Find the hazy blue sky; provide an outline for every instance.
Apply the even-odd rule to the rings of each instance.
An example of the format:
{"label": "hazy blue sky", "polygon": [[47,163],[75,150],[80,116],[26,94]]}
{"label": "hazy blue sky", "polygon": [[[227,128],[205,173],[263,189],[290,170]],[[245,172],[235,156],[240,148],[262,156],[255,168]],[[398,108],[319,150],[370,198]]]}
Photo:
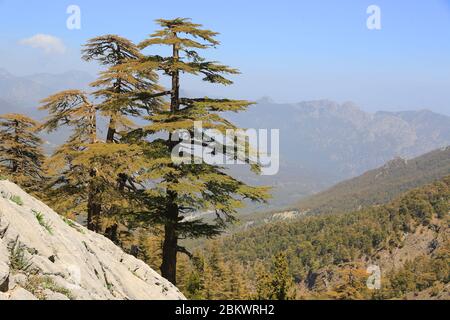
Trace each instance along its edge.
{"label": "hazy blue sky", "polygon": [[[175,1],[130,0],[126,1],[104,0],[87,1],[73,0],[0,0],[0,66],[19,76],[39,72],[60,72],[72,69],[86,70],[95,75],[96,65],[82,63],[79,56],[80,45],[91,37],[107,33],[117,33],[138,42],[155,30],[154,18],[188,17],[220,33],[221,46],[206,55],[238,68],[244,73],[235,79],[235,85],[223,89],[209,85],[205,88],[195,81],[188,80],[188,90],[211,95],[225,95],[250,99],[268,96],[279,102],[294,102],[302,100],[326,98],[339,101],[352,100],[368,110],[392,110],[426,108],[450,114],[450,1],[440,0],[370,0],[315,0],[241,1],[231,0],[218,2],[209,0]],[[31,47],[29,41],[21,41],[37,34],[51,35],[61,40],[50,52]],[[66,9],[71,3],[81,7],[81,30],[68,30]],[[381,30],[367,30],[367,7],[373,3],[381,8]]]}

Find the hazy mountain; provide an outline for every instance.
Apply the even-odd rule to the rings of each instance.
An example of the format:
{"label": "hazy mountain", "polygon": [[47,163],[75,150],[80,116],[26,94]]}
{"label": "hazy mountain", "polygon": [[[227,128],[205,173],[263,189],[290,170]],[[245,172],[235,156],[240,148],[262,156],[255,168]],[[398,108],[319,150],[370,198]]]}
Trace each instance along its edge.
{"label": "hazy mountain", "polygon": [[[339,104],[328,100],[311,101],[294,104],[277,104],[268,99],[262,99],[246,113],[230,114],[229,118],[243,127],[261,129],[280,129],[280,172],[274,176],[255,177],[241,168],[232,169],[242,178],[252,183],[274,186],[274,199],[267,205],[249,208],[252,209],[274,209],[290,205],[301,198],[325,189],[340,181],[357,176],[368,170],[375,168],[396,157],[410,158],[450,144],[450,117],[427,111],[390,112],[366,113],[352,103]],[[85,89],[94,78],[85,72],[71,71],[60,74],[36,74],[24,77],[17,77],[4,70],[0,70],[0,105],[3,113],[20,107],[26,109],[25,113],[39,119],[45,115],[35,109],[41,99],[51,94],[64,89]],[[46,138],[52,146],[59,143],[66,133]]]}
{"label": "hazy mountain", "polygon": [[325,191],[307,198],[299,202],[297,206],[301,212],[318,213],[330,213],[351,211],[371,205],[375,205],[387,203],[403,192],[426,184],[444,177],[450,174],[450,146],[444,149],[434,151],[410,160],[406,160],[399,158],[393,160],[381,167],[377,169],[369,171],[358,177],[342,182],[331,188]]}
{"label": "hazy mountain", "polygon": [[84,89],[88,88],[89,84],[94,80],[94,77],[88,73],[81,71],[73,70],[58,74],[40,73],[29,76],[26,78],[43,86],[48,87],[56,91],[65,90],[73,88],[78,89]]}
{"label": "hazy mountain", "polygon": [[4,69],[0,69],[0,98],[9,104],[23,108],[27,108],[32,115],[37,115],[35,108],[39,105],[40,100],[58,91],[69,89],[86,89],[89,83],[94,79],[90,74],[80,71],[70,71],[59,74],[37,74],[21,77],[13,75]]}
{"label": "hazy mountain", "polygon": [[[258,181],[272,182],[276,185],[274,206],[289,205],[308,194],[331,186],[337,182],[357,176],[369,170],[376,168],[397,157],[409,159],[442,147],[450,145],[450,117],[427,111],[387,112],[367,113],[351,102],[341,104],[327,100],[311,101],[294,104],[276,104],[265,98],[244,113],[229,116],[236,122],[246,128],[280,129],[280,152],[281,166],[279,175],[271,177],[264,177]],[[313,180],[308,179],[309,173],[314,173]],[[309,189],[311,185],[309,181],[313,181],[313,187]]]}
{"label": "hazy mountain", "polygon": [[428,111],[388,112],[378,112],[374,114],[365,112],[352,103],[339,104],[328,100],[303,102],[296,104],[276,104],[264,101],[255,106],[245,113],[235,116],[236,121],[246,127],[259,128],[280,128],[281,144],[281,159],[287,162],[293,162],[325,172],[330,175],[339,179],[357,175],[379,166],[396,157],[410,158],[450,144],[450,117]]}
{"label": "hazy mountain", "polygon": [[4,100],[5,99],[0,98],[0,113],[5,113],[22,112],[24,108],[20,108],[20,107],[9,102]]}
{"label": "hazy mountain", "polygon": [[290,220],[299,218],[305,215],[337,213],[349,212],[370,206],[386,204],[401,194],[414,188],[420,187],[450,175],[450,147],[439,149],[409,160],[397,158],[388,162],[379,168],[371,170],[357,177],[341,182],[326,190],[297,201],[291,208],[284,211],[265,211],[242,215],[241,222],[232,232],[239,230],[251,228],[264,224],[280,220]]}

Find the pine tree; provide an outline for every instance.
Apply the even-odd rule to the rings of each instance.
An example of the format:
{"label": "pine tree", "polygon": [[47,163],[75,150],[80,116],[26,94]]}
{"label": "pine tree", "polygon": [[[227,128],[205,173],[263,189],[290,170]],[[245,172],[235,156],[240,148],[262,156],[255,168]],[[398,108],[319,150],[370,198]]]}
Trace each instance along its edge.
{"label": "pine tree", "polygon": [[47,193],[55,208],[62,212],[87,213],[87,227],[91,230],[102,233],[102,213],[118,208],[127,208],[132,199],[131,195],[134,191],[132,187],[123,188],[119,193],[117,186],[117,180],[118,172],[131,174],[144,166],[141,148],[134,146],[128,146],[120,144],[107,144],[97,138],[97,106],[90,101],[85,93],[75,90],[59,92],[43,100],[41,110],[49,111],[49,116],[39,129],[49,132],[57,130],[63,126],[71,127],[73,133],[66,143],[59,147],[49,160],[47,164],[47,169],[51,178]]}
{"label": "pine tree", "polygon": [[272,295],[272,283],[271,278],[264,265],[259,261],[257,261],[254,266],[255,274],[256,275],[255,282],[255,290],[256,292],[254,298],[256,300],[267,300],[271,299]]}
{"label": "pine tree", "polygon": [[0,116],[0,174],[6,174],[13,181],[29,191],[37,191],[44,180],[44,176],[42,166],[44,159],[42,148],[41,150],[42,140],[37,136],[36,132],[37,122],[30,118],[20,114],[8,114]]}
{"label": "pine tree", "polygon": [[[133,63],[128,66],[132,69],[140,71],[150,69],[155,70],[170,78],[171,86],[169,93],[170,102],[147,118],[151,122],[142,132],[144,138],[153,137],[147,147],[153,163],[140,178],[151,180],[154,186],[148,193],[149,210],[147,214],[149,222],[162,224],[164,228],[163,259],[161,267],[162,275],[175,284],[176,278],[177,253],[187,251],[179,245],[178,240],[184,238],[214,237],[224,229],[226,223],[233,221],[235,210],[243,205],[242,200],[263,201],[267,198],[267,188],[251,187],[227,174],[223,168],[205,163],[193,164],[174,164],[171,159],[171,153],[176,144],[176,130],[193,131],[194,122],[201,120],[205,129],[216,129],[223,133],[228,129],[237,129],[234,125],[220,115],[221,112],[231,111],[236,112],[246,110],[252,103],[247,101],[203,98],[194,99],[180,97],[181,73],[201,76],[204,81],[216,84],[229,85],[233,83],[225,75],[239,74],[237,70],[212,61],[207,61],[199,55],[198,50],[216,47],[219,43],[215,38],[217,33],[203,29],[201,25],[192,23],[189,19],[178,18],[173,20],[156,20],[162,28],[138,45],[143,49],[157,45],[168,46],[173,54],[167,57],[150,55],[137,64]],[[182,219],[185,215],[193,212],[210,210],[217,213],[216,223],[209,224],[199,220],[189,221]],[[203,143],[192,138],[192,143],[199,144]],[[223,150],[223,154],[227,155],[228,150]]]}
{"label": "pine tree", "polygon": [[49,132],[55,131],[66,125],[72,129],[72,134],[68,141],[57,149],[48,162],[48,173],[53,177],[48,192],[50,199],[58,199],[56,208],[61,209],[79,211],[87,211],[87,225],[90,230],[97,230],[99,226],[100,203],[98,198],[99,192],[95,179],[97,173],[95,168],[76,163],[78,158],[88,145],[97,144],[97,127],[96,106],[88,100],[86,93],[76,90],[66,90],[53,95],[43,100],[40,109],[46,111],[50,114],[39,129]]}
{"label": "pine tree", "polygon": [[103,35],[89,40],[82,51],[84,60],[89,61],[94,60],[107,67],[107,70],[101,72],[99,78],[90,85],[98,90],[92,93],[97,98],[101,100],[97,107],[103,116],[109,117],[109,122],[106,140],[107,143],[118,142],[117,136],[119,130],[126,130],[135,125],[130,117],[141,117],[143,110],[150,114],[152,109],[159,107],[161,102],[158,99],[158,95],[153,96],[153,90],[161,89],[156,84],[158,77],[156,73],[151,69],[136,71],[130,68],[129,66],[140,61],[143,57],[136,45],[129,40],[116,35]]}
{"label": "pine tree", "polygon": [[[88,61],[95,60],[108,69],[101,72],[99,78],[90,85],[97,90],[92,93],[99,102],[96,106],[101,115],[107,117],[109,121],[106,139],[106,143],[120,143],[124,149],[136,148],[132,143],[128,143],[127,136],[131,129],[135,129],[134,119],[138,118],[145,114],[151,114],[153,109],[159,109],[161,102],[159,98],[160,94],[154,95],[154,91],[161,88],[155,84],[159,76],[151,69],[141,70],[133,70],[130,66],[140,61],[143,57],[136,45],[129,40],[116,35],[106,35],[90,39],[82,51],[84,60]],[[120,224],[120,217],[121,207],[115,208],[110,206],[109,210],[103,210],[104,222],[108,221],[105,231],[105,235],[115,242],[119,242],[118,235]],[[127,185],[137,190],[137,185],[132,175],[128,175],[124,172],[114,172],[117,179],[117,192],[122,193]]]}
{"label": "pine tree", "polygon": [[257,264],[255,268],[257,276],[256,283],[256,294],[255,298],[258,300],[290,300],[295,298],[295,291],[292,277],[290,273],[286,254],[283,251],[273,257],[272,263],[272,267],[270,272],[267,271],[262,264]]}
{"label": "pine tree", "polygon": [[295,295],[292,291],[293,291],[293,282],[291,274],[289,269],[287,257],[284,252],[280,252],[280,253],[276,255],[273,261],[272,282],[272,289],[273,291],[272,298],[278,300],[288,300],[292,299]]}

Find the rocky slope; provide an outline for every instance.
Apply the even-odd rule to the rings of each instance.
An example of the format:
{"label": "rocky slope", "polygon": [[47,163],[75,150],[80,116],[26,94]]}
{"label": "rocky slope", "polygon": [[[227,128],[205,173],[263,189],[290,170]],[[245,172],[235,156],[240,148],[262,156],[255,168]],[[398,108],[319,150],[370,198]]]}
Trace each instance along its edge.
{"label": "rocky slope", "polygon": [[185,299],[181,292],[143,262],[125,253],[106,238],[90,231],[72,221],[64,219],[43,203],[27,194],[16,185],[7,181],[0,181],[0,300],[35,299],[66,299],[92,300],[121,299],[126,300],[173,299]]}

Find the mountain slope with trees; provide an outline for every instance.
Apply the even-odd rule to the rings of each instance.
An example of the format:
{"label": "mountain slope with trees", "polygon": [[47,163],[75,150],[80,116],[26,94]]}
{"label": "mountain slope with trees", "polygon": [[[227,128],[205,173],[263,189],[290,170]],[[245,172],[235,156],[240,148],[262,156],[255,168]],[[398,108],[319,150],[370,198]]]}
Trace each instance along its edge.
{"label": "mountain slope with trees", "polygon": [[[368,299],[414,298],[418,296],[425,298],[450,298],[450,249],[448,224],[450,216],[450,175],[441,180],[420,188],[412,190],[394,200],[389,204],[371,207],[358,211],[341,214],[309,216],[294,221],[273,223],[230,235],[208,245],[214,246],[220,255],[212,260],[225,261],[231,270],[241,270],[240,283],[244,284],[248,295],[256,294],[259,286],[256,270],[265,270],[270,273],[274,267],[270,262],[272,258],[281,252],[285,252],[290,276],[294,281],[298,298],[349,299]],[[201,288],[209,290],[204,281],[209,276],[207,272],[199,273],[196,266],[188,265],[189,272],[183,271],[187,275],[181,286],[189,297],[193,293],[199,293],[191,288]],[[369,275],[366,268],[375,265],[381,269],[382,283],[380,290],[369,290],[366,285]],[[211,248],[197,253],[200,260],[211,259]]]}
{"label": "mountain slope with trees", "polygon": [[358,177],[342,182],[327,190],[307,198],[299,202],[295,207],[302,212],[307,212],[311,214],[322,213],[330,213],[347,212],[372,205],[383,204],[388,202],[400,194],[413,188],[421,186],[446,176],[450,174],[450,147],[436,150],[413,159],[407,160],[399,158],[390,161],[383,166],[377,169],[369,171]]}

